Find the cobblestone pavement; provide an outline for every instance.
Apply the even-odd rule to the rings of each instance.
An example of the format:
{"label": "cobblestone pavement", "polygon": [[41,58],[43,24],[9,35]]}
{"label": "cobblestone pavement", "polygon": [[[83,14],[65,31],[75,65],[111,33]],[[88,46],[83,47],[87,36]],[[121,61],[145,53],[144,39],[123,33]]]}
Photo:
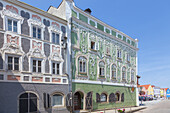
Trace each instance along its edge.
{"label": "cobblestone pavement", "polygon": [[140,111],[134,112],[137,113],[170,113],[170,100],[158,100],[154,101],[150,101],[142,103],[145,105],[143,106],[147,106],[147,109],[145,109]]}

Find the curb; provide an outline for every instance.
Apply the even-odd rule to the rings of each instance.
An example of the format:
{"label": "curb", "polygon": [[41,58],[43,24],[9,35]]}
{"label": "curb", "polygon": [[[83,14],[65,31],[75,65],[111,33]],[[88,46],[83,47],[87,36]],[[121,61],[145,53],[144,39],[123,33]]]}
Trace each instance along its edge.
{"label": "curb", "polygon": [[125,112],[126,113],[131,113],[142,110],[147,108],[148,107],[144,107],[137,109]]}

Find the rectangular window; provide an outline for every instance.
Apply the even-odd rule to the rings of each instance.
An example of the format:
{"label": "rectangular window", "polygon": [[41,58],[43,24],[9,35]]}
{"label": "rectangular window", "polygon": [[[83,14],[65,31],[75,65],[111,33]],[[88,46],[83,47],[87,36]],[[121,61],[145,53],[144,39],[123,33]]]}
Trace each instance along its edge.
{"label": "rectangular window", "polygon": [[41,65],[42,61],[38,60],[33,60],[33,72],[36,72],[41,73],[42,68],[41,70],[42,66],[41,67],[42,63]]}
{"label": "rectangular window", "polygon": [[52,67],[53,74],[55,74],[59,75],[60,73],[60,64],[58,63],[53,63],[52,65],[53,69]]}
{"label": "rectangular window", "polygon": [[58,45],[60,44],[59,38],[59,34],[53,33],[52,34],[52,42]]}
{"label": "rectangular window", "polygon": [[14,57],[8,56],[8,70],[17,70],[18,72],[19,68],[19,57]]}
{"label": "rectangular window", "polygon": [[94,50],[95,50],[95,42],[91,41],[91,49]]}
{"label": "rectangular window", "polygon": [[118,50],[117,55],[117,57],[121,59],[121,50]]}
{"label": "rectangular window", "polygon": [[50,78],[45,78],[45,82],[50,82]]}
{"label": "rectangular window", "polygon": [[9,19],[8,19],[7,23],[8,21],[7,25],[8,23],[8,29],[7,27],[8,31],[12,31],[17,33],[17,21]]}
{"label": "rectangular window", "polygon": [[24,76],[23,80],[24,78],[24,81],[29,81],[29,76]]}
{"label": "rectangular window", "polygon": [[67,83],[67,79],[63,79],[63,83]]}
{"label": "rectangular window", "polygon": [[41,39],[41,28],[34,26],[32,28],[32,36],[35,38]]}
{"label": "rectangular window", "polygon": [[130,56],[131,55],[127,54],[127,62],[130,62]]}
{"label": "rectangular window", "polygon": [[106,54],[109,55],[110,55],[110,48],[108,47],[106,47]]}
{"label": "rectangular window", "polygon": [[104,76],[104,68],[102,67],[100,67],[100,76]]}
{"label": "rectangular window", "polygon": [[0,75],[0,80],[4,80],[4,75]]}

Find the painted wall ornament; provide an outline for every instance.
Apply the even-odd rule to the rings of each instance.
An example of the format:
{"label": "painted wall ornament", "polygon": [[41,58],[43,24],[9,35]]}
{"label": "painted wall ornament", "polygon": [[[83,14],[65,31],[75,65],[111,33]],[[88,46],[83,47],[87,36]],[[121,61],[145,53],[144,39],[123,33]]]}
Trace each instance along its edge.
{"label": "painted wall ornament", "polygon": [[64,61],[60,53],[60,47],[58,46],[52,45],[52,52],[50,56],[50,60],[62,62],[64,62]]}

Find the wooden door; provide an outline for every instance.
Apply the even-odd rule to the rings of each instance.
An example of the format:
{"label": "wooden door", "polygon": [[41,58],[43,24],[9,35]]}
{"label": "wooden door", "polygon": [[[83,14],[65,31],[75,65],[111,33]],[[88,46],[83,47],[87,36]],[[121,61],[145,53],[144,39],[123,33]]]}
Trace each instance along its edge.
{"label": "wooden door", "polygon": [[77,92],[76,94],[75,92],[74,99],[74,110],[80,110],[81,108],[81,96],[79,92]]}

